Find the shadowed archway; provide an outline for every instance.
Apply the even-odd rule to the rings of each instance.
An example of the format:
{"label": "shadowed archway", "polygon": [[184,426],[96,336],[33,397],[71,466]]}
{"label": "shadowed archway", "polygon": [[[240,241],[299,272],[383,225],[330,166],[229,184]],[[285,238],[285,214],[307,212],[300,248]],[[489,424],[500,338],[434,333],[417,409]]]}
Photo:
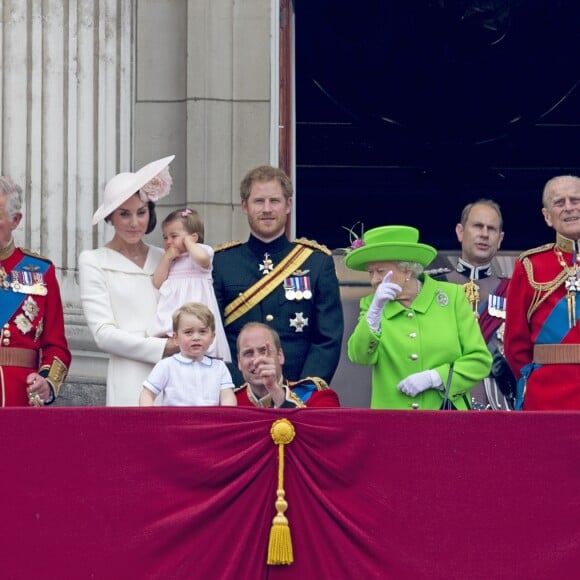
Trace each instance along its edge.
{"label": "shadowed archway", "polygon": [[504,250],[518,250],[543,243],[552,237],[539,212],[543,182],[557,173],[580,172],[576,143],[580,142],[580,5],[572,0],[473,0],[469,1],[419,0],[374,0],[361,3],[295,0],[295,29],[297,234],[314,238],[334,248],[347,245],[348,235],[342,227],[361,221],[368,228],[389,223],[402,223],[419,227],[423,240],[443,250],[457,249],[454,227],[464,204],[482,196],[494,198],[503,208],[506,232]]}

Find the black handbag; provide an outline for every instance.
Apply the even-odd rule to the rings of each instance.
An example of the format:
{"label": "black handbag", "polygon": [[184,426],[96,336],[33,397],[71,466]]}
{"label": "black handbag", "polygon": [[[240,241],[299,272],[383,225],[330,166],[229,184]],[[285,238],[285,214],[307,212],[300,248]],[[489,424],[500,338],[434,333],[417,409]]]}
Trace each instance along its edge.
{"label": "black handbag", "polygon": [[[449,398],[449,394],[453,372],[453,364],[451,364],[446,385],[445,388],[443,401],[440,407],[440,410],[458,410],[453,403]],[[463,396],[467,409],[468,410],[472,409],[465,394]]]}
{"label": "black handbag", "polygon": [[440,410],[457,410],[457,409],[451,401],[447,398],[445,398],[440,408]]}

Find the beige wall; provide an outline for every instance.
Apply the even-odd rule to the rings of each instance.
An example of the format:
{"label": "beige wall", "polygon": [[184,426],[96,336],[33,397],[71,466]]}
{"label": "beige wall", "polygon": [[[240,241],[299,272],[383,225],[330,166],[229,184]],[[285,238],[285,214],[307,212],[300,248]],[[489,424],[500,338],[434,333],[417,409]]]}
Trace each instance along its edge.
{"label": "beige wall", "polygon": [[[50,257],[58,268],[65,310],[67,333],[73,353],[73,364],[59,404],[104,404],[104,381],[107,359],[95,346],[82,314],[75,261],[81,250],[100,246],[113,235],[108,225],[91,226],[91,215],[100,204],[105,183],[117,172],[135,169],[152,160],[173,153],[177,156],[171,167],[174,183],[173,194],[159,203],[159,218],[186,204],[200,211],[206,224],[206,237],[209,244],[248,237],[247,221],[239,209],[238,183],[247,170],[262,163],[276,163],[278,130],[277,109],[277,0],[64,0],[0,0],[0,63],[0,172],[11,176],[25,188],[25,221],[16,234],[17,242]],[[367,406],[369,370],[350,364],[344,352],[334,385],[346,405]],[[359,297],[366,289],[346,287],[342,289],[346,321],[345,342],[355,321]],[[151,243],[161,244],[159,230],[148,237]],[[339,276],[348,280],[338,257]]]}
{"label": "beige wall", "polygon": [[[104,230],[90,227],[92,212],[99,203],[99,194],[106,180],[121,168],[129,167],[132,159],[133,129],[133,81],[132,50],[134,6],[131,1],[104,0],[93,2],[77,0],[0,0],[0,111],[0,171],[22,185],[24,192],[24,220],[15,234],[16,242],[51,258],[55,264],[61,284],[67,328],[76,366],[81,373],[87,352],[92,349],[92,338],[86,327],[80,306],[76,276],[76,259],[81,249],[93,247],[103,239]],[[91,373],[101,376],[105,368],[104,357],[96,352],[87,366]]]}
{"label": "beige wall", "polygon": [[[247,221],[238,209],[238,184],[243,174],[253,166],[270,161],[271,53],[271,2],[267,0],[246,0],[239,2],[228,0],[141,0],[137,3],[136,38],[135,157],[138,165],[158,156],[175,153],[177,158],[171,166],[175,181],[173,194],[159,203],[160,218],[174,209],[187,205],[200,211],[205,221],[207,242],[213,244],[247,235]],[[149,237],[159,244],[161,234],[157,231]]]}
{"label": "beige wall", "polygon": [[[160,218],[173,209],[187,204],[199,210],[205,219],[209,244],[247,236],[247,223],[238,209],[237,185],[243,173],[253,165],[270,161],[271,137],[271,84],[273,0],[100,0],[96,2],[85,0],[0,0],[0,133],[0,172],[13,178],[25,188],[25,219],[16,234],[16,242],[50,257],[56,265],[61,283],[68,337],[74,354],[70,378],[103,381],[107,356],[97,352],[81,311],[76,268],[77,255],[84,249],[100,246],[113,235],[109,225],[90,226],[92,213],[100,203],[105,184],[116,172],[134,169],[153,159],[173,153],[174,194],[159,205]],[[160,243],[159,232],[151,234],[149,242]]]}

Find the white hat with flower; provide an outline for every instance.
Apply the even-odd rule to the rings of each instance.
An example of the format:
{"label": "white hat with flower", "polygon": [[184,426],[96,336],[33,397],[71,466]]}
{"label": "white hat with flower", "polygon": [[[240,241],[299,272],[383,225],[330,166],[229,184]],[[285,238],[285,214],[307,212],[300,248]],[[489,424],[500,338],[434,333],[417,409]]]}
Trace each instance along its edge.
{"label": "white hat with flower", "polygon": [[172,179],[169,173],[168,166],[176,156],[172,155],[149,163],[134,173],[128,172],[119,173],[111,179],[106,185],[103,198],[103,203],[94,213],[92,223],[94,225],[111,214],[116,209],[134,194],[139,193],[141,200],[155,202],[169,194],[172,183]]}

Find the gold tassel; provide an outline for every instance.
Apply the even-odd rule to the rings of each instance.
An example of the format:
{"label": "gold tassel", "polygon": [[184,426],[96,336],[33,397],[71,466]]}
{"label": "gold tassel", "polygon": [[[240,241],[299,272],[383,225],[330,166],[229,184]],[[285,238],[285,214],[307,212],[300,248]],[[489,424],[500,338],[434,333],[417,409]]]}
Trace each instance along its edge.
{"label": "gold tassel", "polygon": [[293,553],[290,529],[287,517],[284,514],[288,507],[283,486],[284,460],[284,445],[288,444],[294,439],[295,433],[295,429],[291,422],[284,418],[276,421],[272,425],[270,433],[275,444],[278,445],[278,479],[277,498],[275,504],[277,513],[273,520],[269,540],[267,563],[268,565],[293,564]]}
{"label": "gold tassel", "polygon": [[479,286],[472,280],[471,280],[463,285],[466,296],[470,304],[475,317],[477,320],[479,317],[479,300],[480,296],[479,291]]}

